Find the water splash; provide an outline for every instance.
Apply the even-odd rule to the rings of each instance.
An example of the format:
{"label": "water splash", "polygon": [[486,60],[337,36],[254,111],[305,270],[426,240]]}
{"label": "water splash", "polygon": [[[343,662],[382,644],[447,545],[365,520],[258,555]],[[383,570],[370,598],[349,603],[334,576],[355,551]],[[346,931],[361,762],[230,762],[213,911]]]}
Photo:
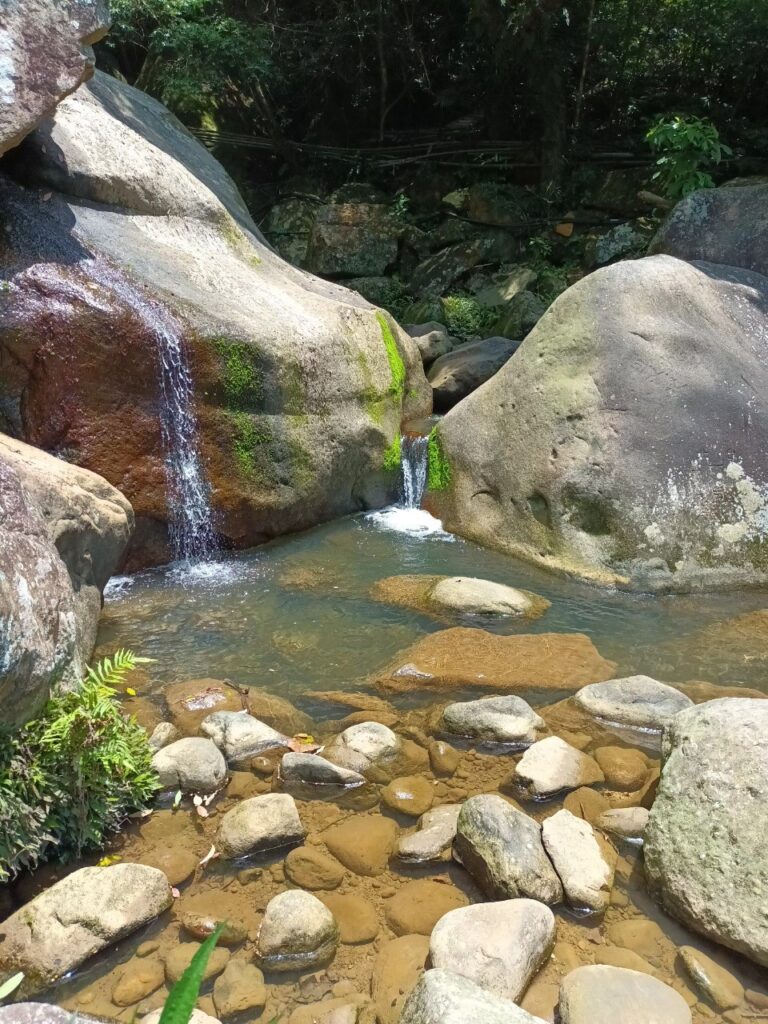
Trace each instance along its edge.
{"label": "water splash", "polygon": [[399,504],[403,507],[409,509],[420,509],[426,487],[428,464],[428,439],[427,435],[408,434],[401,436],[400,443],[401,463],[400,500]]}

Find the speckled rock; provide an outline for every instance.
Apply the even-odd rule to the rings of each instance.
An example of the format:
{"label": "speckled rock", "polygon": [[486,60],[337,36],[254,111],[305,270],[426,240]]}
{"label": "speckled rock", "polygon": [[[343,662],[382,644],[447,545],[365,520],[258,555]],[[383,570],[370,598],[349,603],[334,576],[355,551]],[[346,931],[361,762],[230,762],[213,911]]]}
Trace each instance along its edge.
{"label": "speckled rock", "polygon": [[585,686],[574,695],[574,702],[596,717],[615,723],[635,728],[660,731],[677,713],[693,705],[692,700],[680,691],[647,676],[639,675]]}
{"label": "speckled rock", "polygon": [[439,861],[445,858],[456,834],[457,822],[461,808],[461,804],[444,804],[425,813],[419,820],[419,829],[415,833],[400,838],[395,847],[395,855],[402,861],[417,863]]}
{"label": "speckled rock", "polygon": [[339,929],[331,911],[314,895],[300,890],[288,890],[272,898],[267,905],[259,931],[257,943],[258,958],[262,966],[271,971],[284,972],[298,970],[310,971],[326,965],[334,956],[339,940]]}
{"label": "speckled rock", "polygon": [[544,846],[562,883],[566,901],[572,907],[601,914],[608,906],[617,859],[616,851],[604,840],[600,839],[589,823],[564,808],[545,820],[542,826],[542,837]]}
{"label": "speckled rock", "polygon": [[456,735],[518,746],[526,746],[535,742],[538,730],[544,727],[544,721],[523,698],[510,695],[449,704],[443,711],[442,724],[445,730]]}
{"label": "speckled rock", "polygon": [[217,834],[216,845],[224,859],[236,859],[256,852],[278,848],[303,841],[305,834],[294,799],[290,795],[273,793],[254,797],[241,802],[222,817]]}
{"label": "speckled rock", "polygon": [[562,1024],[691,1024],[691,1012],[686,1002],[675,990],[648,974],[609,966],[597,965],[580,967],[566,975],[561,984],[559,1011]]}
{"label": "speckled rock", "polygon": [[229,764],[242,762],[259,755],[267,750],[284,746],[287,741],[283,735],[252,716],[243,711],[216,711],[201,721],[200,729],[205,735],[210,737],[223,754]]}

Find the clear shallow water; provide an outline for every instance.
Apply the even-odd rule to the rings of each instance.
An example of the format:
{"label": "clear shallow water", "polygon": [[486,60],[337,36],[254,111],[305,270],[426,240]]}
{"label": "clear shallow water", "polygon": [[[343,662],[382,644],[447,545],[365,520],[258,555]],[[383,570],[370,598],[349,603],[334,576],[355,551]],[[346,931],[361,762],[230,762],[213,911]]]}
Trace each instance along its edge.
{"label": "clear shallow water", "polygon": [[[423,634],[454,625],[478,625],[498,633],[586,632],[603,656],[617,662],[619,674],[644,673],[669,681],[706,680],[767,689],[765,661],[726,648],[716,656],[701,640],[715,623],[768,605],[768,597],[757,593],[658,597],[608,591],[564,580],[442,532],[439,522],[421,509],[396,508],[340,520],[227,558],[190,567],[178,564],[111,581],[98,641],[106,649],[125,645],[157,661],[150,671],[156,687],[181,679],[211,677],[271,689],[318,715],[322,711],[302,701],[302,694],[312,690],[359,689],[365,677]],[[411,573],[475,575],[531,590],[550,599],[553,607],[536,622],[466,617],[441,622],[408,609],[385,605],[369,598],[370,587],[382,577]]]}

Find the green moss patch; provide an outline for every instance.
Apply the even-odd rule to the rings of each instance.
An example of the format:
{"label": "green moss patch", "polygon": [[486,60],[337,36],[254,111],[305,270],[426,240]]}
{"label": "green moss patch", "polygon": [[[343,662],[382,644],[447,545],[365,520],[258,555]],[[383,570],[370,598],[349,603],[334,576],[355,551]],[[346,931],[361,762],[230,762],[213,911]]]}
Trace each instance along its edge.
{"label": "green moss patch", "polygon": [[258,353],[250,344],[224,338],[214,339],[214,345],[220,357],[222,364],[221,381],[228,407],[233,410],[252,409],[260,402],[263,396],[263,376],[258,361]]}
{"label": "green moss patch", "polygon": [[234,429],[233,448],[236,464],[242,476],[251,479],[259,478],[263,480],[268,479],[269,454],[267,448],[272,441],[271,433],[256,422],[252,416],[244,412],[231,413]]}
{"label": "green moss patch", "polygon": [[399,470],[401,465],[401,448],[400,437],[396,436],[386,450],[383,459],[383,466],[385,470],[391,472]]}
{"label": "green moss patch", "polygon": [[375,314],[380,327],[386,351],[391,374],[390,392],[397,400],[401,400],[404,392],[406,377],[406,370],[390,325],[383,313],[379,311]]}
{"label": "green moss patch", "polygon": [[435,491],[444,490],[449,487],[452,477],[452,469],[444,453],[436,426],[429,435],[427,451],[428,455],[427,484],[428,490]]}

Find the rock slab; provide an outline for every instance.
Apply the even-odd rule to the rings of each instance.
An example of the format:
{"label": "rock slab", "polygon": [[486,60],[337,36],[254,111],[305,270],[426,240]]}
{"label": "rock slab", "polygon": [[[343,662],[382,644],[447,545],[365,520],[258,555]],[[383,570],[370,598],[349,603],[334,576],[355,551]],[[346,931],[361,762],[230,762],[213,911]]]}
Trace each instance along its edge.
{"label": "rock slab", "polygon": [[563,885],[566,902],[575,909],[585,909],[594,913],[601,913],[607,908],[610,898],[617,858],[616,853],[608,843],[600,840],[590,824],[563,808],[544,821],[542,828],[542,837],[545,848]]}
{"label": "rock slab", "polygon": [[470,1020],[474,1024],[546,1024],[539,1018],[534,1017],[509,1000],[498,996],[462,976],[443,969],[436,969],[425,972],[405,1003],[399,1024],[467,1024]]}
{"label": "rock slab", "polygon": [[575,694],[573,699],[578,705],[596,717],[622,725],[643,730],[660,731],[679,712],[692,706],[693,702],[688,696],[676,689],[647,676],[639,675],[592,684],[584,687]]}
{"label": "rock slab", "polygon": [[686,1002],[676,991],[648,974],[611,966],[597,965],[580,967],[566,975],[561,984],[559,1006],[561,1024],[691,1024],[691,1012]]}

